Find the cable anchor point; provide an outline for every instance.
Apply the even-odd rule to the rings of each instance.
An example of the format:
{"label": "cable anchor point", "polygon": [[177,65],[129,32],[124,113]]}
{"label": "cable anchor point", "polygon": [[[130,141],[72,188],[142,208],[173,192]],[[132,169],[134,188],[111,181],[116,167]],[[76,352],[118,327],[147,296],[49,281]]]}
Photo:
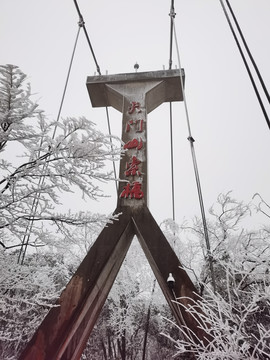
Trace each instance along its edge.
{"label": "cable anchor point", "polygon": [[191,136],[190,136],[187,138],[189,142],[190,141],[192,143],[196,142],[195,141],[193,137]]}
{"label": "cable anchor point", "polygon": [[84,20],[82,16],[81,15],[78,23],[78,25],[81,27],[83,27],[85,24]]}
{"label": "cable anchor point", "polygon": [[97,64],[96,69],[98,74],[101,75],[101,71],[99,66]]}
{"label": "cable anchor point", "polygon": [[175,9],[171,9],[170,13],[168,14],[171,18],[175,18],[176,14],[174,10]]}

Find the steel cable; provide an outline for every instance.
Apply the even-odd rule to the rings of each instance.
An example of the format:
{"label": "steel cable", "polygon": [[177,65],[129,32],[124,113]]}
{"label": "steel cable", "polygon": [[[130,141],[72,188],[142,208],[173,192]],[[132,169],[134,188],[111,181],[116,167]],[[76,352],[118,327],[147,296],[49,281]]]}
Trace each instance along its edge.
{"label": "steel cable", "polygon": [[268,127],[270,130],[270,121],[267,113],[262,100],[255,82],[249,66],[246,59],[240,44],[233,27],[223,1],[224,0],[220,0],[220,3],[223,9],[226,18],[234,38],[243,61],[247,71],[254,90],[258,101],[259,103]]}
{"label": "steel cable", "polygon": [[[79,25],[80,23],[84,31],[88,44],[94,60],[96,67],[97,72],[100,76],[101,74],[100,67],[98,63],[92,46],[87,30],[85,26],[85,22],[77,2],[78,1],[74,0],[74,2],[76,9],[78,13],[79,19]],[[108,130],[110,138],[111,145],[111,149],[113,149],[112,140],[112,135],[111,131],[110,120],[109,116],[108,107],[106,107],[106,113]],[[113,170],[115,179],[116,191],[116,196],[118,191],[117,182],[116,169],[115,162],[113,159]]]}
{"label": "steel cable", "polygon": [[182,76],[182,70],[180,58],[179,49],[176,33],[175,23],[173,18],[173,23],[174,35],[177,53],[179,69],[180,69],[180,79],[186,117],[188,132],[188,140],[190,144],[194,170],[197,188],[198,195],[201,214],[205,240],[206,244],[207,254],[207,260],[209,263],[210,273],[214,292],[216,291],[215,274],[214,275],[213,258],[210,243],[207,224],[205,210],[201,185],[198,167],[196,157],[194,144],[195,140],[192,136],[188,109],[187,104]]}
{"label": "steel cable", "polygon": [[[44,183],[45,179],[44,175],[45,171],[48,167],[48,163],[44,163],[42,171],[41,176],[38,183],[38,188],[39,190],[36,195],[33,201],[30,214],[30,221],[27,225],[23,238],[21,247],[19,253],[18,259],[18,263],[23,264],[26,252],[29,242],[33,226],[35,214],[36,214],[38,205],[40,200],[41,193],[40,189],[41,189]],[[81,27],[81,24],[79,23],[78,31],[77,32],[75,41],[69,66],[67,75],[63,92],[58,113],[56,122],[54,128],[52,139],[56,138],[55,137],[62,109],[66,93],[68,83],[74,58],[75,52],[77,45]],[[40,149],[37,156],[40,157]],[[43,140],[41,140],[41,146]]]}
{"label": "steel cable", "polygon": [[263,89],[266,97],[269,103],[270,103],[270,96],[263,79],[256,63],[248,46],[242,31],[232,8],[229,1],[227,0],[226,1],[227,5],[233,18],[234,22],[236,26],[245,48],[252,63],[257,75]]}
{"label": "steel cable", "polygon": [[[170,136],[171,156],[171,181],[172,201],[172,209],[173,221],[175,221],[175,199],[174,178],[174,162],[173,141],[173,118],[172,103],[171,101],[169,105],[170,117]],[[173,68],[172,67],[172,59],[173,39],[173,20],[176,14],[175,15],[174,6],[174,0],[171,1],[171,6],[170,13],[169,15],[171,20],[170,23],[170,39],[169,60],[169,69]]]}

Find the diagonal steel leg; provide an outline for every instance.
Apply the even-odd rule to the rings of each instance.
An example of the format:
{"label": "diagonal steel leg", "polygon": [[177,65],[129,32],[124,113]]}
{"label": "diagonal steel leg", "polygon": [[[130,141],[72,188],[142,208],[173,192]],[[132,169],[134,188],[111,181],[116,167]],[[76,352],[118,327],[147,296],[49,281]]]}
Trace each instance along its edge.
{"label": "diagonal steel leg", "polygon": [[[190,305],[194,306],[198,298],[196,289],[186,272],[183,268],[176,255],[162,232],[147,207],[145,206],[140,211],[133,214],[132,217],[136,230],[136,234],[157,280],[170,307],[178,325],[183,325],[188,327],[195,335],[194,339],[197,341],[198,339],[203,340],[205,339],[205,332],[198,327],[199,322],[199,318],[195,318],[189,313],[184,310]],[[167,281],[169,273],[171,273],[176,281],[173,290],[169,288]],[[179,305],[178,303],[182,304],[183,306]]]}
{"label": "diagonal steel leg", "polygon": [[[56,307],[52,308],[21,355],[19,360],[79,360],[89,337],[116,277],[128,250],[134,235],[137,235],[140,243],[179,326],[186,325],[194,333],[196,338],[204,341],[205,333],[199,329],[197,321],[174,301],[179,297],[186,297],[179,302],[188,307],[197,300],[195,288],[171,247],[146,206],[142,206],[139,211],[131,211],[129,207],[119,208],[117,212],[123,212],[118,221],[105,227],[88,253],[56,303]],[[174,292],[167,286],[168,273],[172,273],[176,280]]]}
{"label": "diagonal steel leg", "polygon": [[113,283],[121,266],[135,233],[133,224],[131,221],[130,212],[126,211],[120,218],[120,220],[105,227],[73,276],[58,300],[55,307],[51,309],[22,354],[19,359],[36,360],[53,360],[60,359],[64,360],[79,359],[89,337],[91,331],[101,310]]}

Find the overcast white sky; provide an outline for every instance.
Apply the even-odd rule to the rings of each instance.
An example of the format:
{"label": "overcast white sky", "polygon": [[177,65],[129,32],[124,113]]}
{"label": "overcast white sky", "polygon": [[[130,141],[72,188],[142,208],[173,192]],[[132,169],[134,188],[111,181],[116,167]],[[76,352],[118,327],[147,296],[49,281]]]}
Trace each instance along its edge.
{"label": "overcast white sky", "polygon": [[[269,163],[270,145],[270,134],[218,0],[175,0],[176,26],[182,65],[186,74],[186,95],[199,168],[206,210],[212,205],[219,193],[233,190],[233,195],[240,200],[251,201],[253,194],[258,192],[269,202],[270,167]],[[52,118],[56,118],[78,25],[78,18],[73,0],[0,0],[0,64],[10,63],[17,65],[26,73],[41,107]],[[96,1],[78,0],[94,50],[102,72],[111,74],[131,72],[136,61],[141,65],[139,71],[159,70],[168,66],[169,54],[170,0],[118,0],[112,1],[100,0]],[[158,222],[172,216],[171,194],[169,128],[169,104],[163,104],[148,116],[150,197],[149,208]],[[173,107],[175,174],[176,220],[181,223],[183,219],[199,213],[199,208],[190,151],[183,103],[176,103]],[[270,89],[270,70],[269,63],[270,53],[269,32],[270,0],[231,0],[231,4],[237,16],[248,43],[267,85]],[[85,116],[98,124],[100,130],[107,132],[105,109],[92,109],[85,84],[87,75],[93,75],[96,69],[83,32],[80,37],[65,101],[62,116]],[[87,206],[90,210],[107,213],[114,210],[116,203],[115,188],[113,183],[105,190],[113,196],[96,204],[91,202]],[[112,132],[120,137],[121,113],[110,110]],[[174,47],[173,67],[178,64]],[[270,116],[270,107],[266,106]]]}

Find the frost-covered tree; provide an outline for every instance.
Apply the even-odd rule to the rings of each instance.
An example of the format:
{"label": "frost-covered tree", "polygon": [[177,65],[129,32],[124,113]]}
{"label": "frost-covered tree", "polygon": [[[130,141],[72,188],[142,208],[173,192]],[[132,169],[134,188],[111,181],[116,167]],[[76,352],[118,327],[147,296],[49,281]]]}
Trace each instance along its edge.
{"label": "frost-covered tree", "polygon": [[57,246],[54,245],[53,240],[45,247],[39,247],[33,252],[26,257],[23,266],[17,262],[18,250],[8,252],[4,249],[0,249],[0,268],[2,269],[0,277],[0,359],[11,360],[16,360],[51,307],[52,307],[84,256],[91,246],[101,229],[100,225],[101,220],[93,222],[94,228],[89,229],[89,226],[82,227],[73,230],[73,237],[65,237],[65,239],[59,239]]}
{"label": "frost-covered tree", "polygon": [[[196,318],[200,317],[200,326],[204,328],[205,332],[209,334],[209,342],[207,345],[194,341],[194,338],[185,336],[180,340],[172,340],[176,346],[178,355],[184,354],[183,360],[187,354],[194,354],[196,359],[201,360],[217,360],[221,359],[232,360],[266,360],[270,358],[270,304],[269,277],[267,276],[264,283],[260,282],[255,282],[247,288],[243,289],[239,281],[239,277],[243,278],[246,274],[237,268],[232,267],[231,263],[223,264],[226,277],[223,282],[226,286],[226,290],[222,293],[214,293],[211,289],[206,286],[204,295],[199,303],[199,306],[202,312],[198,313],[198,303],[186,310],[192,314],[194,314]],[[180,332],[183,329],[178,328]]]}
{"label": "frost-covered tree", "polygon": [[[16,67],[11,65],[1,66],[0,79],[0,118],[2,131],[0,135],[0,149],[5,147],[7,155],[4,153],[0,162],[1,177],[0,182],[0,228],[1,236],[0,245],[6,249],[21,247],[22,260],[27,246],[40,246],[51,242],[51,232],[61,234],[70,234],[70,226],[90,226],[100,219],[96,216],[92,216],[90,212],[80,212],[76,213],[59,211],[57,207],[61,202],[61,194],[74,192],[79,196],[91,199],[95,199],[102,194],[98,186],[98,181],[107,181],[111,179],[111,174],[106,171],[104,166],[107,160],[116,159],[120,153],[120,143],[116,138],[113,144],[110,138],[100,133],[92,122],[83,117],[78,119],[68,118],[58,122],[49,122],[44,115],[30,99],[31,95],[29,85],[25,91],[24,86],[25,75]],[[12,141],[12,154],[17,152],[19,156],[14,163],[8,155],[9,148],[7,144]],[[20,142],[20,147],[14,146]]]}
{"label": "frost-covered tree", "polygon": [[[26,77],[15,65],[0,66],[0,148],[1,152],[0,167],[0,299],[0,359],[15,360],[22,349],[57,298],[86,251],[91,245],[94,238],[109,219],[109,215],[101,215],[88,212],[65,210],[61,206],[61,199],[66,194],[74,194],[74,198],[81,197],[91,200],[103,195],[98,186],[98,182],[104,182],[113,178],[105,169],[106,162],[117,159],[120,154],[120,141],[116,138],[112,139],[96,130],[94,123],[83,117],[78,119],[69,118],[56,122],[49,122],[32,99],[30,86],[25,83]],[[26,248],[31,246],[32,251],[25,257]]]}
{"label": "frost-covered tree", "polygon": [[154,280],[154,276],[138,241],[134,239],[113,286],[96,325],[95,326],[83,355],[82,359],[89,360],[93,359],[130,360],[153,359],[160,360],[172,358],[174,354],[174,347],[171,342],[161,335],[161,332],[168,331],[172,336],[175,331],[164,319],[172,316],[168,305],[158,285]]}
{"label": "frost-covered tree", "polygon": [[24,120],[32,118],[38,114],[37,106],[31,99],[31,89],[29,83],[24,87],[24,82],[27,76],[16,66],[8,64],[10,65],[0,66],[0,151],[3,149],[7,142],[12,141],[20,141],[24,142],[30,138],[35,137],[35,134],[32,127],[27,124]]}
{"label": "frost-covered tree", "polygon": [[63,260],[58,254],[44,253],[28,256],[23,266],[17,263],[17,254],[8,253],[1,249],[0,252],[0,268],[1,266],[0,278],[0,359],[13,360],[17,359],[19,355],[48,311],[53,305],[59,294],[68,280],[71,274]]}
{"label": "frost-covered tree", "polygon": [[[206,257],[206,250],[204,246],[202,224],[196,217],[192,224],[186,224],[182,228],[181,242],[184,236],[189,239],[189,251],[185,251],[182,262],[189,270],[192,266],[197,270],[192,272],[197,283],[198,289],[202,295],[200,305],[202,312],[205,316],[199,314],[195,305],[187,310],[199,317],[204,325],[205,329],[212,337],[212,341],[206,346],[202,344],[195,343],[193,338],[184,337],[180,340],[174,341],[178,349],[178,355],[183,354],[184,358],[189,354],[194,354],[197,359],[224,359],[228,360],[239,359],[270,359],[270,280],[269,276],[270,254],[270,242],[269,232],[265,226],[255,230],[242,224],[244,219],[251,215],[251,204],[245,204],[232,198],[231,193],[219,195],[216,203],[210,210],[208,222],[209,235],[214,262],[214,270],[216,282],[216,292],[214,293],[211,287],[209,270]],[[170,239],[174,238],[170,230]],[[201,247],[201,252],[196,251]]]}
{"label": "frost-covered tree", "polygon": [[[184,266],[193,279],[202,295],[200,305],[202,313],[197,315],[212,339],[207,346],[195,343],[193,338],[188,339],[182,329],[174,325],[173,318],[164,325],[164,318],[170,318],[170,312],[160,299],[164,296],[160,293],[151,300],[151,285],[153,278],[144,255],[140,255],[137,247],[132,247],[129,253],[99,320],[89,340],[83,359],[119,359],[142,359],[148,309],[151,302],[150,317],[147,344],[147,354],[148,358],[163,359],[167,358],[184,359],[211,359],[215,360],[224,359],[269,359],[269,288],[269,234],[264,228],[255,230],[245,227],[251,213],[251,206],[232,198],[231,193],[219,195],[216,204],[210,208],[208,223],[212,248],[213,250],[217,292],[212,291],[201,223],[198,218],[179,226],[169,219],[161,223],[162,230]],[[187,310],[196,314],[198,304]],[[165,340],[161,334],[170,334]]]}

